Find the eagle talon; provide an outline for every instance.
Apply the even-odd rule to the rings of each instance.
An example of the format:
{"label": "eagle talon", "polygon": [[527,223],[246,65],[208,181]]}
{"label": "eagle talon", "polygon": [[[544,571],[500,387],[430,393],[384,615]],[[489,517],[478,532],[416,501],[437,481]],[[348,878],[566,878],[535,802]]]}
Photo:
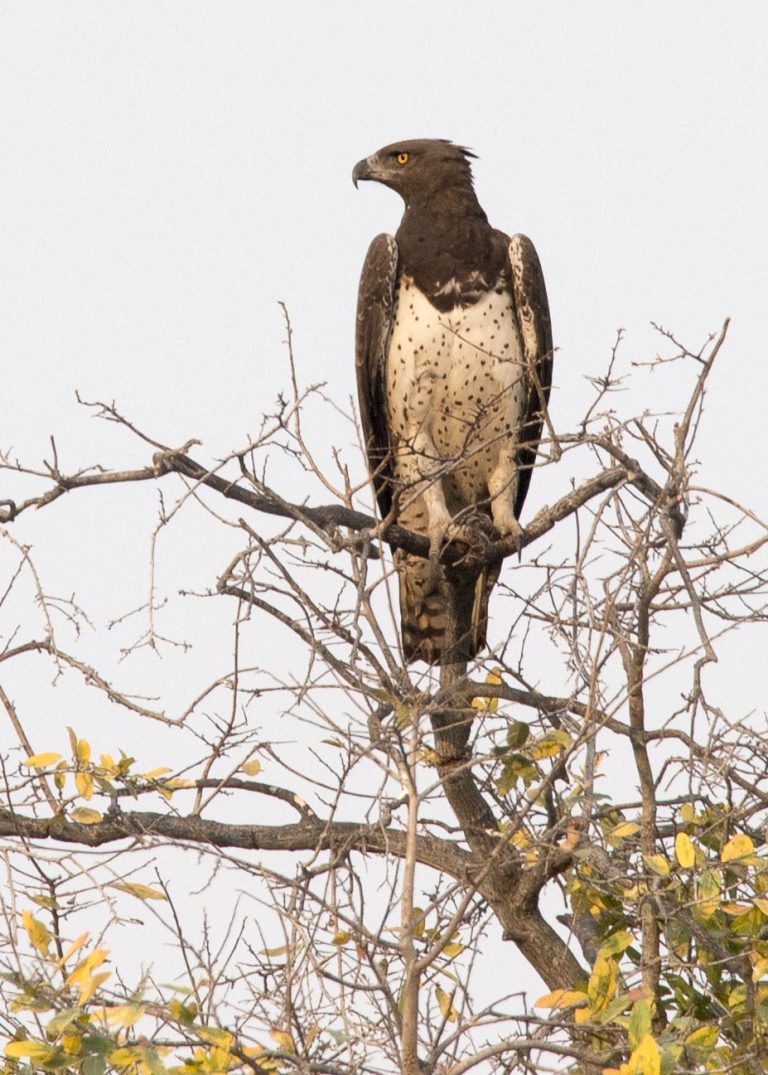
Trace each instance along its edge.
{"label": "eagle talon", "polygon": [[445,544],[447,529],[446,524],[430,530],[429,537],[429,573],[428,577],[431,585],[436,585],[439,579],[440,565],[441,557]]}

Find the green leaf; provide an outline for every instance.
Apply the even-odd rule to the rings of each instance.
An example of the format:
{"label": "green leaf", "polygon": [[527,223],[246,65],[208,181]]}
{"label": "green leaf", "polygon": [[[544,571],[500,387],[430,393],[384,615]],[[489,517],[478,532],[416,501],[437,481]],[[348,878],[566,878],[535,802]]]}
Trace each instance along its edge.
{"label": "green leaf", "polygon": [[665,878],[670,875],[670,865],[667,859],[663,855],[656,854],[654,855],[642,855],[646,866],[658,875]]}
{"label": "green leaf", "polygon": [[619,955],[625,951],[632,943],[634,938],[628,931],[623,930],[610,935],[600,946],[601,953],[608,955]]}
{"label": "green leaf", "polygon": [[651,1011],[649,1003],[646,999],[642,999],[635,1002],[633,1006],[630,1014],[628,1026],[629,1044],[632,1049],[636,1048],[651,1030]]}
{"label": "green leaf", "polygon": [[52,1039],[57,1036],[81,1014],[81,1008],[74,1007],[63,1010],[50,1019],[46,1025],[46,1035]]}
{"label": "green leaf", "polygon": [[519,754],[513,754],[505,757],[501,774],[496,782],[499,794],[506,795],[513,790],[520,779],[526,787],[538,778],[538,770],[527,758]]}
{"label": "green leaf", "polygon": [[631,1003],[631,999],[628,993],[624,993],[608,1004],[600,1014],[599,1021],[604,1024],[608,1024],[623,1012]]}
{"label": "green leaf", "polygon": [[719,905],[721,886],[719,874],[711,870],[704,870],[701,875],[698,882],[698,910],[704,918],[710,918],[716,911]]}
{"label": "green leaf", "polygon": [[527,723],[520,721],[512,721],[508,727],[506,735],[506,744],[509,749],[516,750],[523,746],[529,737],[530,733],[530,728]]}
{"label": "green leaf", "polygon": [[152,1075],[166,1075],[167,1070],[156,1050],[152,1046],[143,1051],[143,1055],[142,1059]]}
{"label": "green leaf", "polygon": [[96,1055],[92,1054],[83,1061],[81,1068],[82,1075],[104,1075],[106,1068],[106,1058],[102,1055]]}

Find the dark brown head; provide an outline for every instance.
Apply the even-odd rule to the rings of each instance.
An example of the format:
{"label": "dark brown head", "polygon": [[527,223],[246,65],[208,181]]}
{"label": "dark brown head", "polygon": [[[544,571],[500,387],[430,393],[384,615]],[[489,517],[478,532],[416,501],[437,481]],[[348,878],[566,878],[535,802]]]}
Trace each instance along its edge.
{"label": "dark brown head", "polygon": [[353,170],[352,177],[356,187],[360,180],[371,180],[380,182],[394,190],[402,197],[408,207],[415,198],[433,195],[437,192],[455,187],[472,190],[472,178],[470,160],[476,156],[467,149],[442,139],[415,139],[392,144],[381,149],[358,163]]}

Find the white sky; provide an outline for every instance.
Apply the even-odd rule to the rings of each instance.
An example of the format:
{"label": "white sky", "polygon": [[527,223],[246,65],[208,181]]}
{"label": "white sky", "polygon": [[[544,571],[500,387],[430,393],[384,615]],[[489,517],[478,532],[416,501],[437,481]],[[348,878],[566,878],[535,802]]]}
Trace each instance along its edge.
{"label": "white sky", "polygon": [[[711,385],[700,449],[704,477],[767,515],[765,334],[768,164],[766,150],[768,10],[763,3],[663,2],[311,2],[163,0],[4,0],[0,19],[0,446],[38,463],[54,433],[65,470],[97,461],[140,466],[149,460],[121,430],[90,420],[73,395],[114,401],[139,426],[170,445],[201,438],[200,460],[216,459],[245,442],[288,379],[279,299],[289,304],[301,380],[326,381],[328,394],[343,404],[354,391],[353,325],[358,274],[369,239],[398,225],[401,203],[393,193],[369,183],[355,190],[349,177],[356,160],[398,138],[447,137],[475,149],[478,195],[494,226],[532,236],[545,269],[557,348],[553,416],[561,430],[576,425],[589,393],[583,376],[603,373],[617,328],[626,328],[625,360],[652,358],[659,343],[647,326],[655,319],[696,347],[730,314],[733,328]],[[14,526],[14,535],[35,545],[48,572],[106,618],[142,600],[148,533],[157,502],[123,495],[69,501]],[[655,379],[643,375],[622,406],[664,408],[679,400],[654,397]],[[353,459],[352,430],[339,425],[311,429],[315,442],[340,446]],[[193,535],[201,588],[222,567]],[[527,514],[541,506],[534,481]],[[547,498],[565,491],[551,475]]]}

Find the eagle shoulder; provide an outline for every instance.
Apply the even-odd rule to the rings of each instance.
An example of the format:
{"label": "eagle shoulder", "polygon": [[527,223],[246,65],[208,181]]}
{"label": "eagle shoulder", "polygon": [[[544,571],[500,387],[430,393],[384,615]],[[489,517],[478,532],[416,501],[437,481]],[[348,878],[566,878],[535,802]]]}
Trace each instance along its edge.
{"label": "eagle shoulder", "polygon": [[356,327],[356,371],[360,414],[369,466],[381,514],[384,518],[390,511],[392,499],[392,462],[386,403],[386,372],[388,345],[392,324],[399,260],[397,243],[391,235],[383,233],[374,238],[369,247],[361,273],[358,296]]}

